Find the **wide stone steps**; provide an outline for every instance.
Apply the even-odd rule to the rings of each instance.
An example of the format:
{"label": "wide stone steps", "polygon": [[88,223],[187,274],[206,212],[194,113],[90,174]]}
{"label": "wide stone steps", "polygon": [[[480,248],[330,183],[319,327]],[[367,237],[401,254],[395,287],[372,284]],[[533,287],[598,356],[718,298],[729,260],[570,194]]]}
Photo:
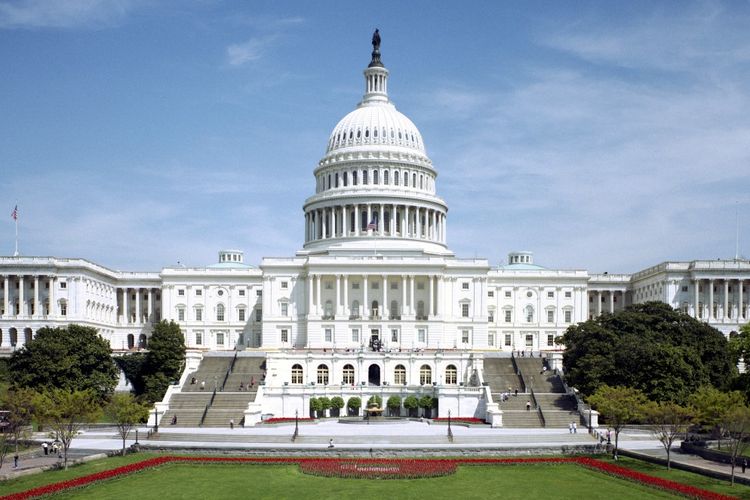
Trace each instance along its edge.
{"label": "wide stone steps", "polygon": [[523,377],[527,390],[533,389],[535,393],[565,393],[560,377],[550,370],[543,370],[543,363],[541,358],[522,358],[516,357],[515,360]]}
{"label": "wide stone steps", "polygon": [[493,393],[497,393],[509,390],[512,392],[516,389],[521,389],[521,382],[516,373],[510,358],[485,358],[484,363],[483,380],[490,386]]}
{"label": "wide stone steps", "polygon": [[547,410],[543,412],[547,429],[548,428],[569,428],[570,423],[574,422],[580,428],[582,421],[580,414],[576,411]]}
{"label": "wide stone steps", "polygon": [[232,370],[224,386],[225,391],[238,391],[241,383],[244,388],[248,388],[253,381],[253,388],[257,388],[258,385],[263,379],[265,364],[265,358],[261,357],[238,357]]}
{"label": "wide stone steps", "polygon": [[503,418],[503,427],[510,428],[538,428],[542,426],[537,410],[532,409],[528,411],[524,409],[522,410],[507,410],[503,409],[502,420]]}
{"label": "wide stone steps", "polygon": [[[213,391],[214,387],[222,384],[233,358],[230,356],[205,356],[202,360],[198,370],[189,374],[182,388],[182,392],[199,392],[203,390],[207,392]],[[202,382],[205,382],[205,388],[201,390]],[[195,378],[195,384],[191,383]]]}

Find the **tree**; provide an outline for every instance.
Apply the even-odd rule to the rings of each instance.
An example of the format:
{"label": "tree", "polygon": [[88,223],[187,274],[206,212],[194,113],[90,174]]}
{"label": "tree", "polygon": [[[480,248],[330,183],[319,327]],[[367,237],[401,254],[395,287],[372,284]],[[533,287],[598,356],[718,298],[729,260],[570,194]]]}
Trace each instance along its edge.
{"label": "tree", "polygon": [[735,362],[738,362],[743,359],[750,360],[750,322],[741,326],[739,330],[739,333],[730,335],[729,342],[730,351],[732,354]]}
{"label": "tree", "polygon": [[430,418],[431,416],[431,410],[434,404],[434,400],[430,395],[425,395],[420,397],[418,403],[419,407],[423,409],[425,417]]}
{"label": "tree", "polygon": [[726,428],[727,420],[732,409],[744,405],[745,399],[739,391],[724,392],[710,386],[702,386],[690,397],[690,402],[696,409],[698,420],[702,424],[710,426],[716,430],[718,435],[718,446],[721,450],[721,440]]}
{"label": "tree", "polygon": [[318,398],[312,397],[311,397],[309,401],[310,412],[310,416],[314,418],[317,418],[322,409],[321,403],[320,402]]}
{"label": "tree", "polygon": [[39,329],[35,337],[21,349],[14,352],[10,359],[9,367],[13,377],[12,384],[16,387],[25,387],[41,391],[52,388],[66,389],[70,392],[89,390],[93,391],[99,401],[105,401],[113,392],[118,380],[118,370],[111,356],[111,350],[108,342],[99,336],[95,328],[72,324],[65,327],[50,328],[46,327]]}
{"label": "tree", "polygon": [[350,398],[349,398],[347,402],[347,408],[351,411],[349,412],[358,415],[359,413],[359,409],[361,408],[362,404],[361,398],[355,396]]}
{"label": "tree", "polygon": [[636,304],[614,314],[604,314],[594,319],[569,327],[560,341],[566,346],[563,363],[568,384],[575,387],[585,396],[591,395],[602,385],[621,385],[638,389],[655,401],[673,401],[684,405],[692,393],[703,384],[723,389],[736,376],[737,370],[732,358],[727,340],[721,332],[661,302],[649,302],[642,304]]}
{"label": "tree", "polygon": [[144,363],[142,376],[144,383],[144,395],[147,401],[154,402],[162,399],[170,383],[180,378],[184,364],[186,349],[183,336],[180,330],[179,325],[172,321],[163,320],[155,325],[148,346],[149,350]]}
{"label": "tree", "polygon": [[388,399],[386,404],[388,409],[390,410],[391,415],[395,415],[398,416],[400,412],[401,404],[401,398],[395,395],[391,395]]}
{"label": "tree", "polygon": [[735,469],[738,457],[742,457],[748,446],[748,436],[750,436],[750,408],[744,404],[735,407],[729,412],[727,420],[727,429],[731,439],[730,443],[731,465],[731,484],[734,485],[735,479]]}
{"label": "tree", "polygon": [[323,417],[326,417],[326,410],[330,409],[332,406],[331,400],[327,397],[323,396],[323,397],[318,398],[318,400],[322,414]]}
{"label": "tree", "polygon": [[648,399],[640,390],[622,386],[612,387],[605,385],[599,388],[595,393],[588,398],[588,403],[591,405],[605,417],[607,424],[613,428],[615,432],[615,443],[614,454],[617,455],[619,440],[619,434],[625,425],[639,419],[643,416],[645,406],[648,404]]}
{"label": "tree", "polygon": [[403,405],[409,412],[409,416],[416,416],[416,411],[419,407],[419,400],[413,395],[408,395],[404,400]]}
{"label": "tree", "polygon": [[647,419],[651,426],[651,430],[654,435],[662,444],[667,454],[667,465],[669,471],[671,468],[671,449],[673,444],[677,437],[685,434],[688,427],[694,418],[694,409],[686,408],[671,402],[663,402],[654,404],[646,405],[645,410]]}
{"label": "tree", "polygon": [[101,415],[101,409],[97,395],[92,390],[78,391],[52,388],[38,395],[36,402],[37,416],[51,428],[62,444],[65,470],[68,466],[68,451],[73,439],[77,436],[84,423],[95,421]]}
{"label": "tree", "polygon": [[[32,423],[32,419],[35,412],[35,400],[37,396],[36,392],[30,389],[22,388],[7,391],[0,400],[0,408],[9,412],[7,418],[7,426],[0,436],[2,436],[0,443],[0,467],[2,467],[5,457],[10,450],[11,445],[18,452],[19,443]],[[12,438],[12,445],[9,439]]]}
{"label": "tree", "polygon": [[343,398],[339,396],[334,396],[336,397],[331,398],[331,408],[335,410],[336,416],[340,416],[340,411],[345,405]]}
{"label": "tree", "polygon": [[133,395],[129,393],[115,393],[105,409],[105,414],[110,420],[116,424],[118,431],[122,440],[122,455],[124,456],[126,452],[126,440],[133,428],[138,423],[145,422],[149,414],[149,407],[136,401]]}

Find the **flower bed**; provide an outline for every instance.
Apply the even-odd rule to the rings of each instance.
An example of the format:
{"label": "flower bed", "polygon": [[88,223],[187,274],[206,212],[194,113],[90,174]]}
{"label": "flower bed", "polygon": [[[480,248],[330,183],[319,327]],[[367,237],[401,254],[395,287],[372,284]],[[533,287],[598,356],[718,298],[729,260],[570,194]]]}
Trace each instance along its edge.
{"label": "flower bed", "polygon": [[329,477],[376,479],[388,478],[393,479],[438,477],[454,473],[458,465],[517,465],[573,463],[603,473],[691,498],[714,500],[722,500],[735,498],[676,482],[651,476],[614,464],[586,457],[514,458],[496,458],[486,457],[455,459],[387,459],[363,458],[351,459],[329,458],[258,457],[190,456],[162,456],[65,481],[64,481],[1,497],[0,500],[15,500],[35,498],[89,485],[93,483],[134,473],[149,468],[172,463],[205,463],[209,464],[232,463],[267,464],[298,464],[303,473]]}

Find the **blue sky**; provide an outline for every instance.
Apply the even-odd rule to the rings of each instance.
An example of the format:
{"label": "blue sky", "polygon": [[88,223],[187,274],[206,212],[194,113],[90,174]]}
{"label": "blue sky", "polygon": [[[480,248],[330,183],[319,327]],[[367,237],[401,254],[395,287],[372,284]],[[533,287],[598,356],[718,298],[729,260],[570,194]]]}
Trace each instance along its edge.
{"label": "blue sky", "polygon": [[0,1],[0,210],[0,254],[13,254],[14,230],[10,212],[18,203],[21,254],[86,258],[115,269],[156,270],[179,261],[192,266],[213,263],[220,248],[243,248],[248,263],[259,264],[262,256],[290,256],[303,245],[303,201],[315,190],[312,174],[335,124],[361,99],[373,28],[381,28],[383,61],[391,72],[388,92],[398,108],[418,125],[438,173],[437,191],[449,204],[449,245],[460,257],[487,257],[493,265],[503,262],[509,250],[533,250],[538,263],[551,267],[630,273],[665,260],[732,258],[735,252],[735,211],[740,213],[740,254],[750,252],[750,2],[483,2],[383,1],[269,2],[108,0]]}

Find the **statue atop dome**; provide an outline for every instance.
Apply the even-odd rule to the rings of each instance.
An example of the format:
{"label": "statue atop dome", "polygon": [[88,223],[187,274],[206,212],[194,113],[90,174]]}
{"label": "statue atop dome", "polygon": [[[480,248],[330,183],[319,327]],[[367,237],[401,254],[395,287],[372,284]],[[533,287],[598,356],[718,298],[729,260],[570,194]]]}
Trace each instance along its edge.
{"label": "statue atop dome", "polygon": [[372,43],[373,47],[371,63],[367,67],[384,67],[380,59],[380,50],[381,38],[379,33],[379,29],[376,28],[373,34],[372,39]]}

